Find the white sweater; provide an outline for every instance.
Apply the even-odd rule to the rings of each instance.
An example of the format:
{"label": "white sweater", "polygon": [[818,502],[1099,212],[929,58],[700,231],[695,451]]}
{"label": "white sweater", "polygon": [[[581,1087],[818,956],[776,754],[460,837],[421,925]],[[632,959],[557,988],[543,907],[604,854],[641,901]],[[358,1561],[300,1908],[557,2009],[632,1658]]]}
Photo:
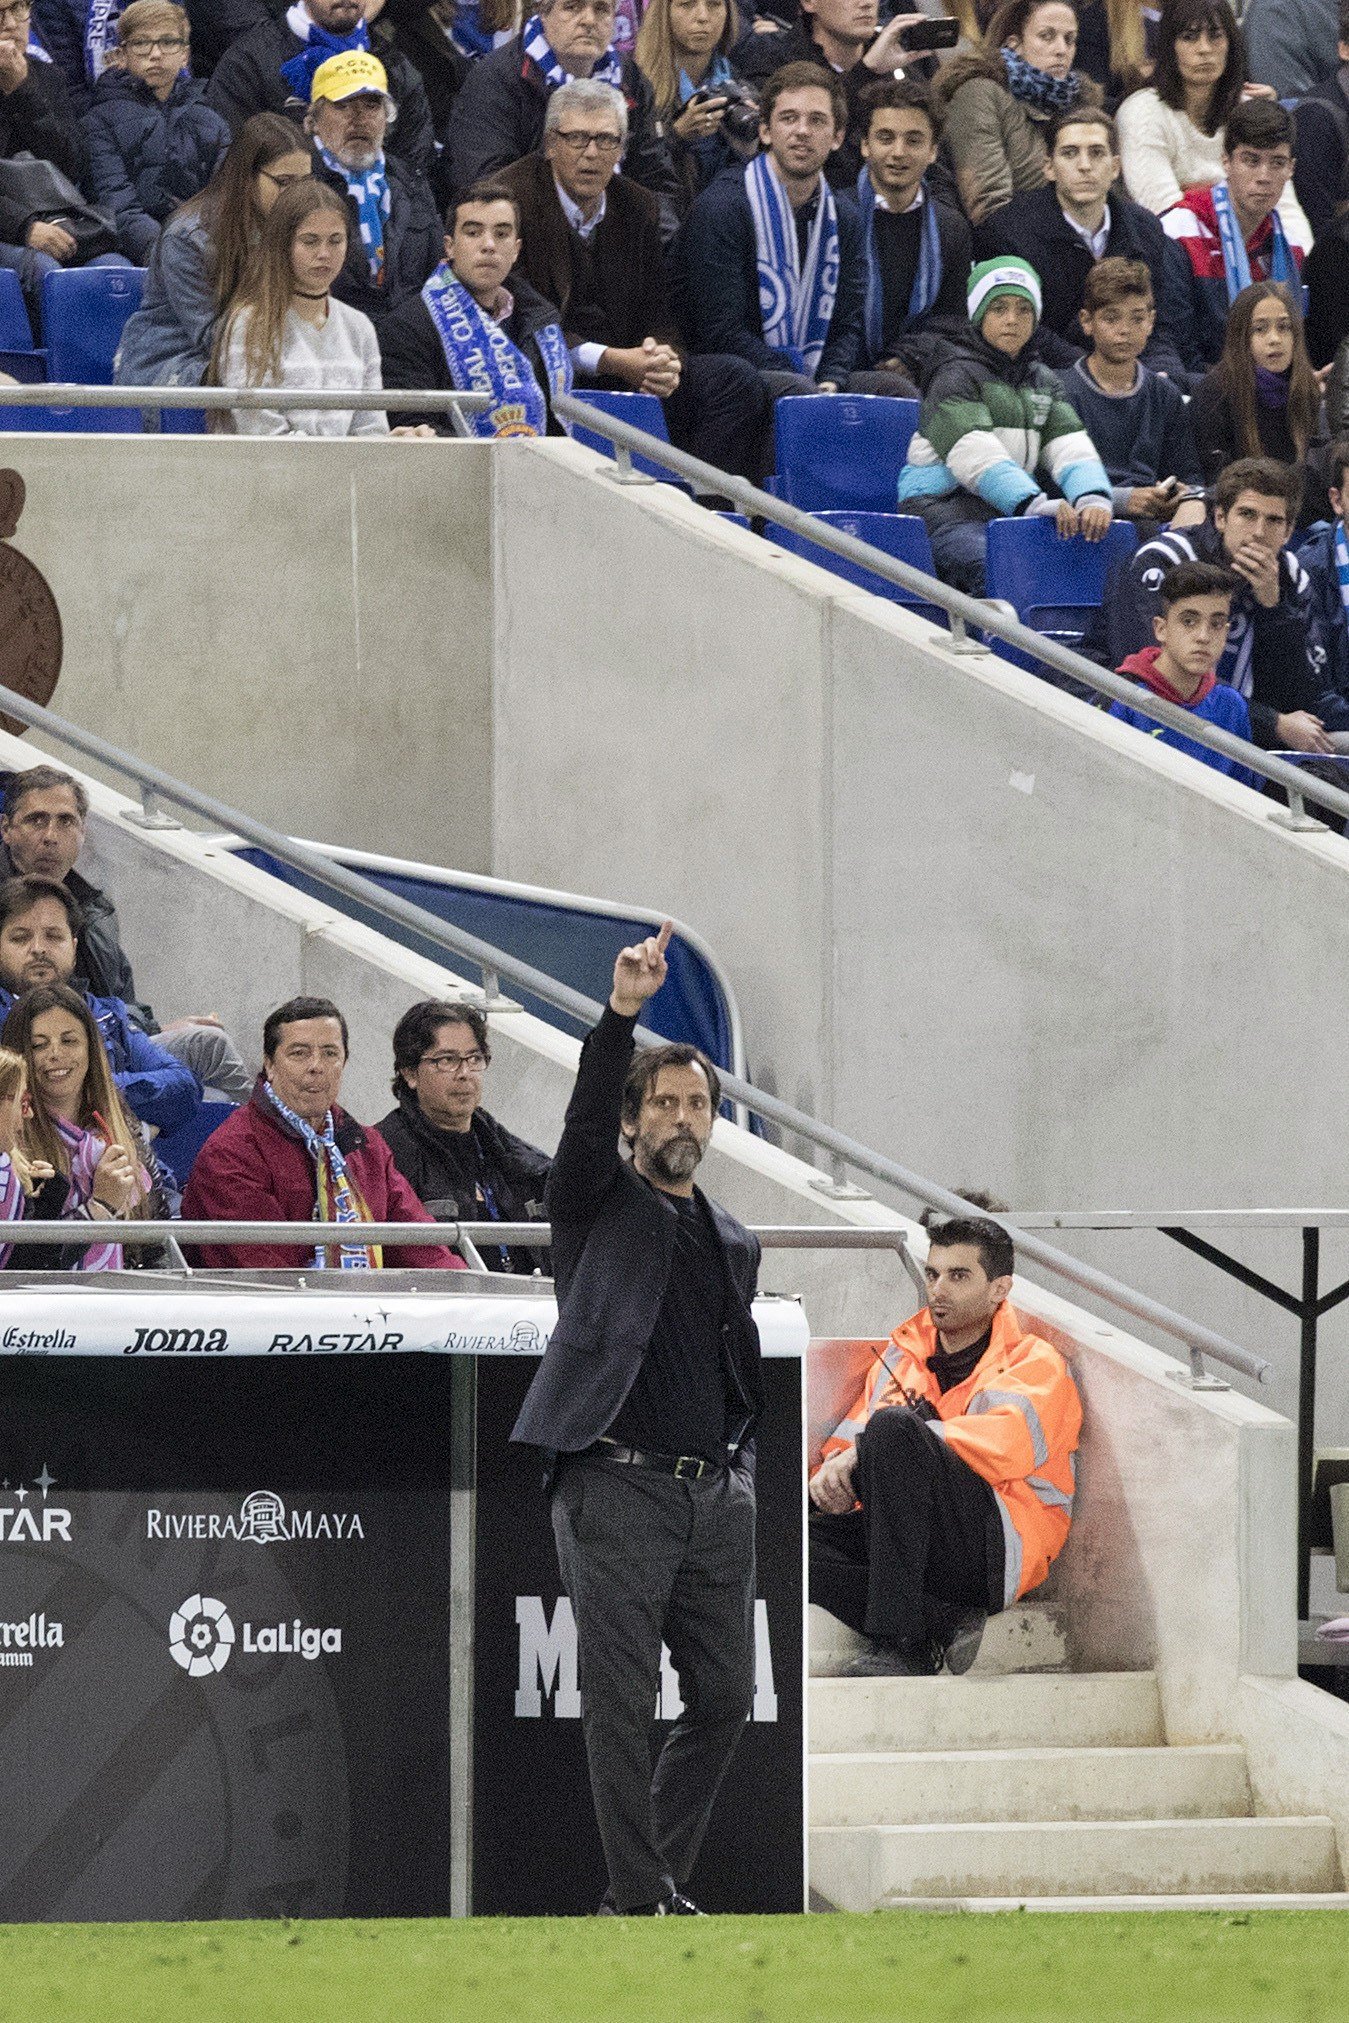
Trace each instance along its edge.
{"label": "white sweater", "polygon": [[[262,384],[294,389],[382,390],[380,355],[373,324],[364,314],[330,298],[324,325],[316,327],[289,310],[284,325],[279,374],[269,376]],[[385,412],[377,410],[252,410],[229,410],[229,420],[234,432],[247,435],[328,437],[387,436],[390,427]],[[249,384],[245,362],[245,346],[250,310],[244,309],[234,321],[222,367],[221,385],[242,388]]]}
{"label": "white sweater", "polygon": [[[1207,136],[1184,113],[1165,104],[1152,86],[1130,94],[1121,104],[1116,115],[1121,147],[1123,179],[1128,196],[1159,214],[1178,202],[1186,190],[1209,186],[1222,180],[1222,134]],[[1277,210],[1291,240],[1309,248],[1313,235],[1289,179]]]}

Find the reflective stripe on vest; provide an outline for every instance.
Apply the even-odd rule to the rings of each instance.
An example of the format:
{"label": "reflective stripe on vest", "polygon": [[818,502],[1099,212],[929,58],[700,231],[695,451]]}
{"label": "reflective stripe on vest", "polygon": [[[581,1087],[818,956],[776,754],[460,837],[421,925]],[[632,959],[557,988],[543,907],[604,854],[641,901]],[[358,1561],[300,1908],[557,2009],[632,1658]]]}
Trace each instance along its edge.
{"label": "reflective stripe on vest", "polygon": [[1048,1460],[1049,1450],[1038,1414],[1032,1402],[1024,1393],[989,1389],[979,1392],[968,1406],[968,1415],[972,1416],[1005,1406],[1015,1409],[1024,1418],[1032,1443],[1034,1466],[1041,1466]]}

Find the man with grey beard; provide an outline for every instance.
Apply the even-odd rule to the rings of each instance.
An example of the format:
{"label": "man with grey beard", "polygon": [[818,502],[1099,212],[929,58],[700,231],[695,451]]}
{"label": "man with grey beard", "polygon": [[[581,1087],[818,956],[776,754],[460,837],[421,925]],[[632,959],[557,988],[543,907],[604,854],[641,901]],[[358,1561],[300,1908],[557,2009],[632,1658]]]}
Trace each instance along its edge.
{"label": "man with grey beard", "polygon": [[[752,1704],[754,1575],[753,1431],[762,1400],[759,1340],[751,1312],[759,1259],[758,1240],[693,1184],[715,1120],[721,1091],[715,1066],[694,1047],[673,1044],[633,1053],[636,1018],[666,978],[670,922],[658,934],[618,954],[609,1006],[588,1038],[545,1194],[559,1302],[558,1321],[511,1438],[545,1450],[559,1562],[576,1621],[585,1740],[592,1792],[610,1880],[601,1911],[645,1915],[697,1914],[685,1891],[716,1796]],[[651,1771],[650,1732],[664,1640],[671,1652],[685,1706]]]}

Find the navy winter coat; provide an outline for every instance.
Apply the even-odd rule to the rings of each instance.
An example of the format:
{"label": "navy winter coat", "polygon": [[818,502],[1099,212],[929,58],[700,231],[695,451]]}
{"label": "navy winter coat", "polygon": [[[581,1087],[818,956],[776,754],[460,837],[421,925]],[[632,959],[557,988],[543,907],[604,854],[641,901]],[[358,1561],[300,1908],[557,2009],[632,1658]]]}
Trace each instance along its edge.
{"label": "navy winter coat", "polygon": [[167,102],[161,104],[147,85],[120,71],[107,71],[94,86],[91,104],[82,121],[87,151],[90,193],[115,211],[121,251],[137,265],[145,266],[163,225],[180,205],[199,193],[213,175],[231,141],[230,129],[223,117],[206,104],[204,83],[179,77]]}

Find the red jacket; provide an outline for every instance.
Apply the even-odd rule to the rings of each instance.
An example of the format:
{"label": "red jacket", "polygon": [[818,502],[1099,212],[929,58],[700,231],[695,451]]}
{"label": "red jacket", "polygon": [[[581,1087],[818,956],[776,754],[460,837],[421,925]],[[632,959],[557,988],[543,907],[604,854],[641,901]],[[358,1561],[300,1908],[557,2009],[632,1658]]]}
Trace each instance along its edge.
{"label": "red jacket", "polygon": [[[255,1090],[253,1097],[213,1133],[198,1154],[182,1200],[184,1219],[255,1221],[316,1220],[316,1178],[313,1160],[302,1141]],[[335,1112],[338,1145],[374,1222],[427,1222],[433,1219],[395,1166],[389,1148],[377,1130],[363,1128],[339,1107]],[[312,1246],[280,1243],[267,1247],[216,1245],[199,1247],[200,1260],[207,1267],[247,1269],[304,1268],[314,1262]],[[393,1268],[466,1268],[457,1254],[444,1246],[415,1246],[384,1248],[384,1263]],[[359,1225],[350,1226],[350,1240],[359,1240]]]}

